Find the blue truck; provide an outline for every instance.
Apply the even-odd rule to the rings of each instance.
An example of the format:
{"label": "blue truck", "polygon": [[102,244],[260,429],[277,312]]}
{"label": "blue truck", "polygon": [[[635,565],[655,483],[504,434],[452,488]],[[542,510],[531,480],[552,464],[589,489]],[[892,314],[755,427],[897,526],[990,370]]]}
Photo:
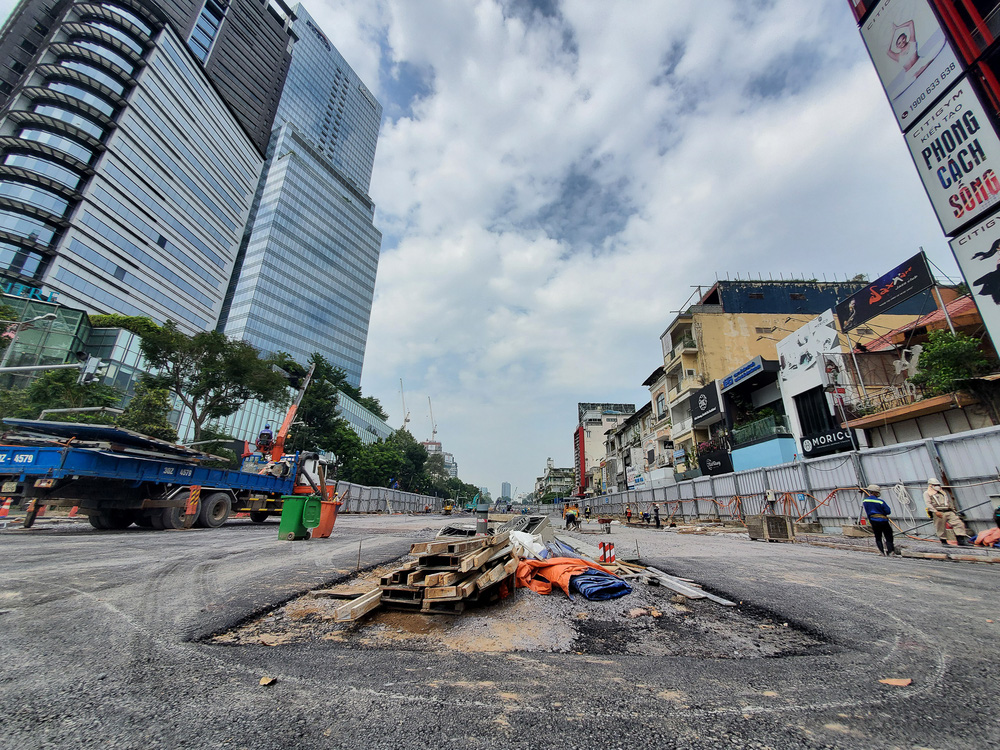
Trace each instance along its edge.
{"label": "blue truck", "polygon": [[44,507],[75,507],[88,518],[93,527],[100,530],[123,529],[133,524],[158,529],[176,529],[194,526],[214,528],[222,525],[232,513],[247,512],[255,523],[281,511],[283,496],[298,494],[328,495],[325,484],[326,462],[315,453],[245,457],[241,469],[221,469],[202,465],[216,457],[130,431],[103,425],[4,419],[5,429],[0,446],[0,502],[17,501],[27,511],[24,525],[28,529]]}

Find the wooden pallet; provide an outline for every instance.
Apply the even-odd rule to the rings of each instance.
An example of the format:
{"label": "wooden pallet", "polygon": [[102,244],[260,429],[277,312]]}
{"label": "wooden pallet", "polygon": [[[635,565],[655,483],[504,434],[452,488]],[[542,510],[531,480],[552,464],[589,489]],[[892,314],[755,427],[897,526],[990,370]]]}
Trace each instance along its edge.
{"label": "wooden pallet", "polygon": [[380,606],[393,609],[428,614],[461,614],[469,603],[483,604],[498,600],[505,586],[513,592],[518,559],[513,556],[508,532],[488,536],[469,538],[441,538],[434,541],[411,545],[411,553],[418,557],[380,578],[379,587],[339,607],[335,612],[335,622],[355,621]]}

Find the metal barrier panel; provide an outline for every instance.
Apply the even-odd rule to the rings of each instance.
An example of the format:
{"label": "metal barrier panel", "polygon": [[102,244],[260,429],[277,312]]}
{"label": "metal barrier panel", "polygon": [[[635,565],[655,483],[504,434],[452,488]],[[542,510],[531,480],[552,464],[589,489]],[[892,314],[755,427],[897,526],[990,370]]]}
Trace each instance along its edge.
{"label": "metal barrier panel", "polygon": [[860,495],[856,490],[861,480],[857,475],[853,453],[844,453],[804,461],[807,478],[818,507],[818,511],[810,516],[826,526],[837,526],[854,523],[861,508]]}
{"label": "metal barrier panel", "polygon": [[741,515],[760,514],[764,512],[767,503],[766,488],[766,472],[762,469],[753,469],[737,473],[737,483],[739,491],[739,507]]}
{"label": "metal barrier panel", "polygon": [[718,510],[715,502],[713,477],[710,476],[693,479],[694,505],[694,512],[697,517],[707,517],[718,516]]}
{"label": "metal barrier panel", "polygon": [[730,473],[731,474],[717,475],[713,477],[713,484],[715,492],[715,498],[720,515],[723,520],[739,520],[736,504],[736,497],[738,494],[736,484],[736,474]]}
{"label": "metal barrier panel", "polygon": [[767,485],[776,493],[794,493],[804,491],[807,487],[804,467],[799,461],[772,467],[768,467],[764,470],[767,478]]}
{"label": "metal barrier panel", "polygon": [[[1000,428],[988,428],[973,434],[962,434],[940,438],[934,441],[956,504],[966,515],[966,519],[985,528],[993,527],[993,507],[989,496],[1000,494]],[[924,477],[921,489],[921,503],[927,477]]]}
{"label": "metal barrier panel", "polygon": [[932,446],[924,441],[901,444],[860,452],[858,456],[861,463],[863,477],[868,481],[864,486],[874,483],[883,486],[890,486],[900,482],[925,482],[929,476],[937,476]]}

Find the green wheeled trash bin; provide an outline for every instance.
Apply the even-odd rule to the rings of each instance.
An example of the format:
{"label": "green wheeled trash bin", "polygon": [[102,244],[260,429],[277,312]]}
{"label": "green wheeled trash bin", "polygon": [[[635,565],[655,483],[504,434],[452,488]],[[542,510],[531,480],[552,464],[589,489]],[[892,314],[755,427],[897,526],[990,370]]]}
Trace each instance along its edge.
{"label": "green wheeled trash bin", "polygon": [[310,535],[308,529],[319,525],[321,512],[321,502],[319,496],[309,495],[288,495],[282,497],[282,509],[279,527],[279,539],[285,540],[308,539]]}

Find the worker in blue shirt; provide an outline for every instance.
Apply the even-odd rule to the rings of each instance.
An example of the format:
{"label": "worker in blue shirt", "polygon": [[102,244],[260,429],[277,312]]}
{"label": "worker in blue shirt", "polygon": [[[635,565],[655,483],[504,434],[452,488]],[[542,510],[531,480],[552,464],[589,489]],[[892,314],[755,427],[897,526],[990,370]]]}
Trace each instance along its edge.
{"label": "worker in blue shirt", "polygon": [[876,544],[881,554],[885,556],[897,555],[901,554],[894,548],[892,527],[889,521],[890,509],[887,503],[880,498],[881,488],[875,484],[871,484],[866,488],[863,503],[863,507],[875,537]]}

